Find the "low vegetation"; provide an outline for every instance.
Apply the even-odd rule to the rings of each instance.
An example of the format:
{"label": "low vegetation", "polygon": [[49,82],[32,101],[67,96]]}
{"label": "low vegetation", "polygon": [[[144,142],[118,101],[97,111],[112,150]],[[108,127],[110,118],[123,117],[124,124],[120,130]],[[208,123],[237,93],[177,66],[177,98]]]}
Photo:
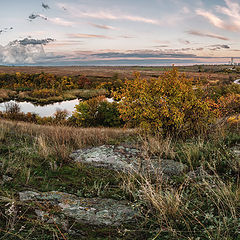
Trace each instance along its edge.
{"label": "low vegetation", "polygon": [[53,74],[47,73],[32,74],[26,73],[17,72],[14,74],[0,73],[0,102],[8,100],[13,99],[28,101],[37,103],[41,104],[45,104],[53,102],[57,102],[65,100],[69,100],[79,98],[87,99],[98,96],[103,95],[109,95],[110,86],[115,88],[122,85],[122,81],[116,77],[102,78],[98,78],[90,79],[83,75],[67,76],[61,76]]}
{"label": "low vegetation", "polygon": [[[144,79],[137,74],[135,79],[113,85],[107,82],[99,85],[99,89],[84,89],[91,91],[105,88],[109,95],[113,89],[115,102],[108,102],[104,96],[95,96],[78,104],[72,117],[68,118],[66,111],[58,111],[52,118],[41,118],[37,115],[21,113],[17,105],[8,106],[0,116],[0,239],[94,239],[134,239],[203,240],[234,240],[239,238],[240,219],[240,187],[239,183],[240,171],[239,153],[240,149],[240,106],[238,86],[233,84],[219,85],[206,85],[190,80],[174,69],[157,78]],[[19,201],[18,191],[31,190],[43,192],[50,191],[59,191],[73,194],[80,197],[96,197],[130,201],[134,204],[139,216],[135,223],[116,228],[99,226],[94,227],[78,223],[70,218],[67,230],[60,224],[43,222],[36,216],[34,203],[28,204]],[[74,162],[69,156],[73,150],[103,145],[133,146],[141,151],[141,161],[148,161],[151,166],[155,160],[169,159],[186,165],[184,174],[167,178],[159,173],[158,168],[154,173],[147,170],[141,172],[121,173]],[[56,214],[60,216],[59,210],[50,208],[46,206],[37,206],[52,216]],[[35,88],[35,94],[58,94],[59,89],[54,89],[45,92]],[[78,89],[67,89],[64,94],[80,94]]]}

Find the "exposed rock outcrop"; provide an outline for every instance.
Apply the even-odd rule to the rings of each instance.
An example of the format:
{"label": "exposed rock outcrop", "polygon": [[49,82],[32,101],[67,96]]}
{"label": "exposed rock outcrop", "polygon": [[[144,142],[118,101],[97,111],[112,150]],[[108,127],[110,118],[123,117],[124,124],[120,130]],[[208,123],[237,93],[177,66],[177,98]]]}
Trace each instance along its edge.
{"label": "exposed rock outcrop", "polygon": [[[66,217],[70,217],[81,223],[85,224],[96,225],[103,225],[116,226],[120,225],[124,223],[133,222],[137,215],[137,213],[134,209],[130,202],[126,201],[119,201],[111,199],[89,198],[80,198],[74,195],[61,192],[57,192],[53,191],[51,192],[39,193],[31,191],[26,191],[24,192],[20,192],[19,195],[20,201],[24,202],[28,201],[47,202],[51,205],[58,208],[60,213],[63,213]],[[41,210],[37,210],[37,215],[41,217],[45,216]]]}
{"label": "exposed rock outcrop", "polygon": [[186,170],[187,166],[177,161],[171,160],[154,158],[150,159],[147,159],[142,156],[140,150],[133,148],[129,148],[121,146],[109,146],[103,145],[103,146],[84,149],[81,149],[73,152],[70,156],[75,162],[81,162],[79,163],[89,164],[95,167],[107,168],[112,170],[125,172],[144,173],[148,172],[150,173],[161,174],[169,176],[178,175],[182,174]]}

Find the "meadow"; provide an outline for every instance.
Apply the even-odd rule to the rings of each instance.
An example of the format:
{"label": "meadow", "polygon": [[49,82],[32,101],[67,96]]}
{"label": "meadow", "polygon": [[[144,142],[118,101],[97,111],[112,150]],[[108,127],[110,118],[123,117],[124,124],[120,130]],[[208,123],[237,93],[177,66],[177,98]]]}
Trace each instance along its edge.
{"label": "meadow", "polygon": [[[78,97],[79,91],[103,91],[97,95],[91,94],[76,106],[76,112],[68,119],[64,111],[59,111],[51,118],[42,118],[31,113],[23,114],[17,105],[13,105],[0,114],[0,239],[110,239],[187,239],[235,240],[239,238],[240,196],[240,85],[232,83],[239,77],[238,69],[229,71],[229,67],[193,66],[176,68],[152,67],[90,67],[86,68],[74,67],[57,68],[53,67],[0,67],[1,77],[8,75],[9,81],[1,81],[0,97],[8,95],[9,99],[16,95],[10,91],[26,92],[19,88],[30,87],[32,92],[59,91],[59,97],[69,92]],[[56,221],[45,221],[36,214],[36,209],[40,209],[53,219],[62,218],[62,211],[46,202],[20,202],[19,193],[23,191],[47,192],[54,191],[72,194],[78,197],[123,200],[132,203],[137,214],[135,221],[117,226],[99,226],[81,223],[74,218],[68,217],[68,227]],[[124,172],[97,167],[87,164],[74,162],[70,155],[75,150],[96,148],[102,145],[137,149],[141,153],[138,158],[142,165],[153,166],[153,170],[146,168],[142,171]],[[161,163],[166,159],[185,166],[181,173],[168,176],[161,174]],[[116,101],[107,103],[105,96],[111,96]],[[90,84],[80,86],[79,77]],[[39,99],[47,99],[44,94]],[[39,80],[40,73],[43,78]]]}

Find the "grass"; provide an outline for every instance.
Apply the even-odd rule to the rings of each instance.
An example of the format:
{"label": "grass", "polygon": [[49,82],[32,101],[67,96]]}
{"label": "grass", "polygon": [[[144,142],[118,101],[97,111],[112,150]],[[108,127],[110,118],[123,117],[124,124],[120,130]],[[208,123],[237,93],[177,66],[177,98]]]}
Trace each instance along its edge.
{"label": "grass", "polygon": [[9,100],[13,98],[14,98],[14,97],[16,94],[16,92],[11,90],[5,89],[0,89],[0,102],[8,101]]}
{"label": "grass", "polygon": [[[15,99],[16,98],[20,101],[27,101],[36,103],[41,104],[47,104],[55,102],[59,102],[63,101],[76,99],[79,98],[87,99],[98,96],[105,95],[107,94],[106,90],[102,89],[74,89],[72,90],[64,91],[61,95],[57,96],[54,96],[46,98],[34,97],[30,96],[30,93],[32,92],[21,92],[17,95],[15,95]],[[9,97],[8,100],[12,99],[13,98]]]}
{"label": "grass", "polygon": [[158,137],[155,139],[151,138],[143,139],[145,154],[152,155],[154,154],[160,157],[172,157],[177,160],[185,163],[192,172],[202,168],[204,175],[191,178],[187,175],[168,180],[163,178],[157,174],[153,177],[146,172],[139,176],[133,175],[126,177],[123,187],[125,191],[132,195],[135,200],[141,204],[142,213],[145,217],[148,225],[153,231],[152,239],[220,239],[230,240],[238,239],[239,235],[240,184],[239,183],[240,164],[239,157],[233,155],[231,148],[234,144],[240,143],[240,137],[239,133],[235,135],[228,132],[226,135],[214,142],[213,139],[192,139],[188,142],[172,141],[171,145],[169,138],[164,142]]}
{"label": "grass", "polygon": [[[137,130],[104,128],[77,128],[57,126],[41,126],[33,124],[0,120],[0,176],[5,175],[14,178],[10,181],[2,183],[0,191],[0,239],[111,239],[187,239],[234,240],[239,238],[239,226],[240,192],[239,177],[240,167],[239,158],[233,154],[231,148],[240,143],[240,136],[238,127],[230,129],[222,126],[220,131],[213,132],[209,137],[201,136],[184,141],[168,138],[164,139],[159,136],[148,136],[138,135]],[[135,202],[142,216],[137,223],[129,226],[125,225],[117,229],[112,227],[91,227],[77,223],[69,218],[70,229],[74,231],[75,235],[68,232],[60,225],[43,223],[37,218],[34,212],[34,205],[19,203],[17,192],[25,190],[46,191],[61,191],[74,194],[81,197],[95,197],[121,199],[126,199]],[[68,157],[70,152],[76,149],[105,144],[123,144],[129,145],[136,144],[140,147],[145,158],[150,161],[151,157],[172,159],[185,163],[190,171],[196,171],[202,169],[206,176],[191,178],[186,174],[170,179],[164,179],[158,174],[153,177],[147,172],[140,174],[121,174],[106,170],[73,163]],[[44,206],[50,215],[59,213]]]}
{"label": "grass", "polygon": [[[3,183],[0,190],[0,239],[22,239],[28,237],[27,239],[38,239],[39,234],[44,239],[59,239],[64,239],[58,229],[62,227],[46,224],[42,224],[40,220],[35,217],[34,210],[34,206],[24,205],[18,201],[18,191],[22,191],[32,189],[36,191],[62,191],[74,194],[83,197],[96,197],[120,199],[127,199],[128,195],[118,186],[121,184],[121,176],[117,173],[107,170],[94,168],[72,163],[68,156],[73,149],[103,144],[118,143],[124,141],[130,141],[135,138],[135,132],[132,130],[125,130],[101,128],[78,129],[67,127],[55,127],[45,126],[43,127],[32,124],[20,123],[0,120],[0,176],[5,175],[12,177],[12,181]],[[73,229],[79,232],[85,230],[86,239],[95,239],[97,235],[99,240],[109,236],[117,236],[119,235],[114,228],[93,228],[93,231],[87,226],[75,223],[73,220],[69,220]],[[66,239],[75,239],[75,235],[68,236],[67,232],[61,229],[66,237]],[[7,215],[8,210],[14,213]],[[12,203],[14,205],[11,210]],[[24,226],[23,230],[20,229]]]}
{"label": "grass", "polygon": [[88,99],[99,96],[106,95],[107,91],[104,89],[76,89],[65,91],[60,95],[58,96],[53,96],[45,98],[36,97],[32,97],[30,91],[26,91],[17,93],[18,92],[6,89],[0,89],[0,102],[2,102],[17,99],[15,100],[22,101],[27,101],[43,105],[51,103],[77,99],[77,98],[81,99]]}
{"label": "grass", "polygon": [[63,94],[64,98],[69,98],[74,99],[79,98],[88,99],[99,96],[106,95],[107,93],[108,92],[104,89],[75,89],[67,91]]}

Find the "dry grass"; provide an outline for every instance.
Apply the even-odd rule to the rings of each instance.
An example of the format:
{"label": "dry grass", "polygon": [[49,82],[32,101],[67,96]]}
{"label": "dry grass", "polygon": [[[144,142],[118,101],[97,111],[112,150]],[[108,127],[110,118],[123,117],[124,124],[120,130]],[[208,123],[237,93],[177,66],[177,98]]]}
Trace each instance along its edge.
{"label": "dry grass", "polygon": [[11,90],[5,89],[0,89],[0,101],[8,100],[9,99],[13,96],[16,95],[16,92]]}
{"label": "dry grass", "polygon": [[[206,174],[199,178],[192,178],[185,174],[175,181],[166,178],[158,173],[157,168],[154,174],[142,173],[133,174],[123,177],[123,183],[122,188],[132,196],[137,203],[142,203],[142,214],[146,217],[146,222],[152,219],[152,224],[158,229],[155,233],[154,239],[159,239],[167,233],[170,234],[168,239],[198,239],[225,240],[236,239],[231,236],[236,236],[237,232],[236,228],[239,224],[240,190],[239,179],[236,174],[239,173],[239,165],[235,166],[237,161],[230,155],[222,155],[216,144],[215,149],[212,149],[214,145],[207,145],[203,140],[199,139],[192,143],[182,143],[181,152],[182,150],[181,159],[189,166],[192,171],[196,170],[200,163],[200,168],[205,170]],[[164,140],[160,137],[155,137],[147,136],[142,139],[142,148],[146,157],[150,162],[152,156],[156,155],[162,158],[174,158],[179,154],[178,150],[174,147],[175,143],[169,138]],[[227,161],[226,158],[232,159],[230,164],[225,169],[226,173],[232,168],[236,175],[233,175],[227,180],[218,172],[214,163],[214,157],[220,161]],[[208,153],[211,153],[213,158],[208,158]],[[204,152],[203,158],[198,157]],[[205,165],[209,168],[207,171]]]}
{"label": "dry grass", "polygon": [[144,155],[153,155],[157,156],[161,158],[165,158],[167,157],[171,159],[173,159],[175,156],[175,152],[172,146],[172,140],[170,137],[163,139],[163,137],[159,135],[154,136],[148,135],[143,135],[145,136],[140,136],[142,144],[142,151]]}
{"label": "dry grass", "polygon": [[35,137],[37,146],[40,150],[42,156],[46,157],[50,154],[54,153],[55,154],[63,159],[68,159],[69,153],[73,150],[81,148],[88,146],[95,146],[112,143],[110,141],[116,141],[122,138],[132,137],[135,133],[135,130],[114,128],[78,128],[62,126],[43,126],[29,123],[6,121],[8,120],[0,120],[0,129],[2,129],[0,135],[4,133],[5,129],[12,129],[20,135],[28,134]]}
{"label": "dry grass", "polygon": [[[155,238],[151,239],[160,239],[161,234],[169,233],[171,237],[166,239],[205,239],[218,240],[222,239],[226,240],[233,239],[231,237],[235,231],[238,224],[239,214],[238,210],[240,206],[240,188],[239,183],[233,187],[232,183],[223,182],[216,173],[211,179],[204,179],[203,181],[191,182],[188,177],[179,186],[172,186],[163,179],[157,176],[154,182],[145,174],[137,177],[132,175],[124,180],[123,188],[133,196],[136,201],[145,205],[144,209],[142,213],[146,220],[154,219],[153,225],[158,225]],[[136,189],[136,182],[138,186]]]}
{"label": "dry grass", "polygon": [[[34,67],[26,66],[22,67],[18,66],[12,67],[0,66],[0,73],[6,73],[13,74],[17,72],[24,72],[33,74],[42,72],[55,74],[62,76],[78,75],[78,74],[87,76],[88,77],[113,77],[117,73],[120,79],[129,78],[131,79],[136,71],[140,73],[142,77],[146,77],[148,78],[154,76],[158,76],[163,73],[163,68],[160,72],[159,67],[151,67],[147,68],[135,67],[118,66],[116,67],[112,66],[108,66],[100,67],[101,66],[91,67],[68,66],[60,67]],[[215,81],[220,81],[228,79],[228,75],[220,73],[215,73],[191,72],[191,68],[187,69],[185,70],[187,78],[202,79],[207,79],[212,82]]]}

